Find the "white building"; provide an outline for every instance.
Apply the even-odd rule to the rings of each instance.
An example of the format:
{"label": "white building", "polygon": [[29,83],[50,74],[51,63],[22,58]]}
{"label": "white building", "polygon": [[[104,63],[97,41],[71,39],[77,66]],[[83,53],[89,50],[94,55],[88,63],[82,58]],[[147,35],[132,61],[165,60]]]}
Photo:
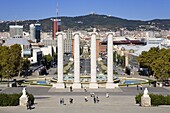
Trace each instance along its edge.
{"label": "white building", "polygon": [[16,44],[17,44],[21,45],[22,51],[21,56],[24,57],[31,57],[31,49],[30,44],[27,39],[23,38],[10,38],[8,39],[7,39],[5,43],[4,42],[3,46],[10,46]]}
{"label": "white building", "polygon": [[40,34],[41,30],[41,24],[31,24],[30,27],[30,38],[33,42],[37,42],[37,43],[41,41],[41,32]]}
{"label": "white building", "polygon": [[73,34],[72,36],[73,31],[69,30],[66,32],[66,34],[64,40],[64,53],[72,53],[72,44]]}
{"label": "white building", "polygon": [[52,57],[53,53],[53,49],[52,46],[48,46],[46,47],[41,47],[40,49],[42,52],[43,56],[48,55],[50,54]]}
{"label": "white building", "polygon": [[147,41],[147,45],[150,44],[161,44],[162,41],[163,43],[164,38],[148,38]]}
{"label": "white building", "polygon": [[41,64],[42,56],[42,52],[40,48],[38,47],[34,47],[36,48],[32,48],[32,57],[28,59],[31,61],[31,64],[36,64],[40,65]]}
{"label": "white building", "polygon": [[49,46],[52,47],[54,53],[55,52],[56,54],[57,50],[57,38],[51,39],[53,38],[48,38],[46,39],[42,39],[42,44],[43,42],[44,46],[49,48]]}
{"label": "white building", "polygon": [[23,37],[23,26],[15,25],[11,25],[9,26],[10,30],[10,37],[14,37],[19,38]]}
{"label": "white building", "polygon": [[35,26],[36,25],[32,24],[30,26],[30,40],[33,40],[31,41],[36,42],[35,31]]}

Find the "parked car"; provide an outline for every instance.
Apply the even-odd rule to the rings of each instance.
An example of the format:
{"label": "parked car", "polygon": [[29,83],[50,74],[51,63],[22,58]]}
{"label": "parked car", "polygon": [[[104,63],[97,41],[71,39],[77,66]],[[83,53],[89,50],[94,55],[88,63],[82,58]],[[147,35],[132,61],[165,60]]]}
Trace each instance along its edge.
{"label": "parked car", "polygon": [[166,87],[170,86],[170,80],[167,80],[162,82],[163,84],[163,86],[168,86]]}

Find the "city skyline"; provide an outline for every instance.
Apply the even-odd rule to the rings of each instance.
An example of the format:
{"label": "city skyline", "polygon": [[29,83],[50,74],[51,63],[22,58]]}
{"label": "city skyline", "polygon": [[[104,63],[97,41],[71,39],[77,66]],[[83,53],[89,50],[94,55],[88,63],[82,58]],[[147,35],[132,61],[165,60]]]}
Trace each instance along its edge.
{"label": "city skyline", "polygon": [[84,1],[74,0],[68,1],[68,0],[49,0],[51,1],[43,0],[15,0],[11,1],[7,0],[1,0],[0,15],[1,13],[0,20],[19,20],[40,19],[52,17],[56,16],[56,12],[57,2],[58,1],[59,11],[59,16],[72,16],[70,17],[85,15],[89,14],[92,12],[99,14],[109,15],[126,19],[135,20],[142,20],[163,19],[170,19],[170,15],[168,11],[170,10],[169,6],[170,2],[170,1],[166,0],[139,0],[141,1],[133,0],[111,0],[113,1],[107,0],[99,0],[101,1],[94,0],[92,1],[88,0]]}

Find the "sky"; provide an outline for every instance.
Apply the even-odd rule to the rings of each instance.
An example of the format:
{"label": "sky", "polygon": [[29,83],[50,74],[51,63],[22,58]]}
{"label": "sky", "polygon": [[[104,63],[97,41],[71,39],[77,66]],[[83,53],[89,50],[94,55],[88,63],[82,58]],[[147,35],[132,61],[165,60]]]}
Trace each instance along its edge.
{"label": "sky", "polygon": [[0,0],[0,20],[22,20],[37,19],[35,20],[52,17],[56,16],[56,12],[57,2],[58,1],[58,4],[59,16],[72,16],[70,17],[86,15],[91,13],[92,12],[99,14],[109,15],[126,19],[133,20],[141,20],[162,19],[170,19],[170,0],[4,0]]}

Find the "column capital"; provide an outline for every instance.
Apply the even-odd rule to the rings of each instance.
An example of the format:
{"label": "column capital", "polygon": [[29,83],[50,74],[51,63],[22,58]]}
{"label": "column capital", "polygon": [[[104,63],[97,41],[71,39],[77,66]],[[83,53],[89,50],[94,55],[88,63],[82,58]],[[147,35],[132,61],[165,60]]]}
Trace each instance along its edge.
{"label": "column capital", "polygon": [[80,36],[80,32],[76,32],[72,33],[73,36],[78,35]]}
{"label": "column capital", "polygon": [[57,31],[56,36],[60,35],[64,35],[64,32],[58,32]]}
{"label": "column capital", "polygon": [[89,34],[90,36],[94,35],[98,36],[98,33],[96,32],[90,32]]}
{"label": "column capital", "polygon": [[114,36],[115,34],[115,32],[108,32],[106,33],[107,37],[110,35]]}

